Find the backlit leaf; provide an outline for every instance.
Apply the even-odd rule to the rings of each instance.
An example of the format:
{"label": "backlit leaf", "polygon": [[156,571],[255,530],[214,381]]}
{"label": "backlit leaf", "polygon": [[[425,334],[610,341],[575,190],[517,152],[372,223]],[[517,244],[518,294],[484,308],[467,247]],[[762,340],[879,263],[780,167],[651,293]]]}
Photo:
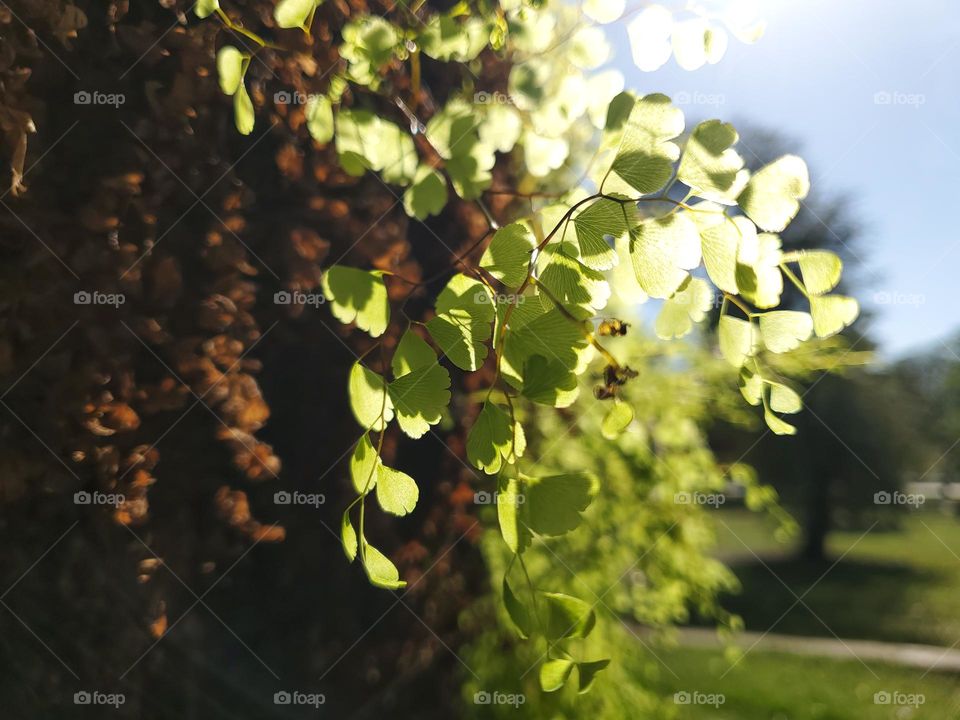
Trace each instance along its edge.
{"label": "backlit leaf", "polygon": [[376,487],[376,495],[381,508],[386,512],[394,515],[401,516],[408,514],[415,508],[419,497],[419,489],[414,479],[405,473],[381,464],[377,469],[378,477]]}
{"label": "backlit leaf", "polygon": [[274,10],[274,19],[276,20],[278,27],[286,29],[299,27],[306,29],[305,25],[319,3],[318,0],[280,0]]}
{"label": "backlit leaf", "polygon": [[626,430],[634,418],[634,413],[633,409],[629,404],[618,401],[613,405],[604,418],[601,425],[601,433],[607,439],[611,440],[615,439]]}
{"label": "backlit leaf", "polygon": [[756,224],[763,229],[774,232],[782,232],[799,211],[799,202],[805,198],[809,191],[809,177],[806,165],[802,159],[793,155],[785,155],[761,169],[752,176],[746,187],[738,198],[739,205]]}
{"label": "backlit leaf", "polygon": [[746,180],[746,175],[743,170],[744,160],[733,148],[738,140],[738,134],[732,125],[716,120],[708,120],[698,125],[691,134],[687,142],[678,170],[678,178],[692,189],[698,196],[712,199],[716,197],[725,198],[731,190],[736,189],[740,179]]}
{"label": "backlit leaf", "polygon": [[528,274],[532,251],[535,245],[533,235],[524,223],[512,223],[497,230],[483,256],[480,263],[483,268],[509,288],[517,288],[523,283]]}
{"label": "backlit leaf", "polygon": [[436,306],[437,315],[427,322],[427,327],[435,342],[452,362],[463,370],[472,371],[480,367],[487,354],[486,342],[490,339],[495,311],[491,294],[483,284],[459,273],[453,277],[437,299]]}
{"label": "backlit leaf", "polygon": [[545,661],[540,669],[539,678],[541,689],[545,692],[553,692],[559,690],[564,686],[570,675],[574,666],[573,661],[565,658],[561,658]]}
{"label": "backlit leaf", "polygon": [[589,505],[596,493],[597,483],[594,477],[586,473],[570,473],[528,480],[526,484],[526,505],[530,529],[539,534],[551,536],[560,535],[576,528],[582,520],[581,514]]}
{"label": "backlit leaf", "polygon": [[307,128],[314,140],[321,144],[327,144],[334,136],[334,121],[331,101],[325,95],[312,95],[309,100],[305,111],[307,123]]}
{"label": "backlit leaf", "polygon": [[389,383],[389,395],[394,407],[397,420],[403,432],[414,439],[422,437],[431,426],[439,422],[444,408],[450,403],[450,379],[448,371],[434,361],[431,365],[413,370]]}
{"label": "backlit leaf", "polygon": [[630,250],[635,274],[642,289],[651,297],[664,298],[670,297],[688,277],[688,270],[694,268],[699,264],[701,255],[700,236],[696,225],[684,214],[675,213],[664,217],[645,220],[632,232]]}
{"label": "backlit leaf", "polygon": [[349,378],[348,387],[351,408],[359,424],[364,428],[378,431],[382,430],[393,417],[393,406],[387,391],[387,386],[382,376],[368,369],[358,362],[352,366]]}
{"label": "backlit leaf", "polygon": [[859,304],[854,298],[840,295],[826,295],[822,296],[813,296],[809,299],[814,331],[818,337],[823,338],[836,334],[854,322],[859,314]]}
{"label": "backlit leaf", "polygon": [[702,321],[714,303],[714,294],[707,282],[699,278],[688,277],[681,286],[663,305],[655,323],[655,333],[662,339],[681,338],[693,329],[693,324]]}
{"label": "backlit leaf", "polygon": [[388,298],[381,271],[368,271],[340,265],[333,265],[325,272],[322,279],[322,286],[325,297],[330,304],[332,314],[343,324],[355,323],[359,329],[366,331],[374,338],[383,334],[389,324],[390,310]]}
{"label": "backlit leaf", "polygon": [[448,198],[447,183],[440,173],[425,165],[420,165],[411,185],[406,190],[403,197],[405,211],[410,216],[423,220],[430,216],[439,214],[447,204]]}
{"label": "backlit leaf", "polygon": [[381,588],[395,590],[406,586],[406,582],[399,580],[399,572],[394,564],[382,553],[361,537],[361,542],[363,546],[362,558],[368,578],[373,585]]}
{"label": "backlit leaf", "polygon": [[246,56],[233,46],[225,45],[217,53],[216,62],[220,87],[223,93],[232,97],[240,87],[243,80],[246,64]]}
{"label": "backlit leaf", "polygon": [[547,638],[554,640],[564,638],[587,637],[594,627],[596,619],[595,612],[588,603],[578,598],[565,594],[551,592],[542,594],[546,604],[547,615],[546,628]]}
{"label": "backlit leaf", "polygon": [[823,250],[815,250],[811,251],[802,251],[799,256],[798,261],[804,285],[808,293],[814,295],[822,295],[835,288],[839,282],[842,272],[842,260],[834,253]]}
{"label": "backlit leaf", "polygon": [[760,333],[765,346],[772,352],[777,353],[787,352],[796,348],[803,342],[810,338],[813,331],[813,320],[808,313],[796,311],[771,311],[759,316]]}

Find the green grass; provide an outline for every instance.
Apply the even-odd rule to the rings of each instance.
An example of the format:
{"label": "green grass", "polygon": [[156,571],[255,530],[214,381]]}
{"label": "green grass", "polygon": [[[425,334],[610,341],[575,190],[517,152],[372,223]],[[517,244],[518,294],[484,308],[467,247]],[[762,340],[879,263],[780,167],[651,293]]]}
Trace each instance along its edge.
{"label": "green grass", "polygon": [[[960,678],[933,674],[923,677],[921,672],[870,663],[870,671],[858,663],[754,651],[748,653],[724,676],[731,663],[719,650],[681,648],[657,653],[677,678],[664,668],[655,681],[657,691],[667,696],[681,691],[723,695],[725,701],[718,707],[699,705],[678,705],[678,720],[841,720],[946,719],[960,716]],[[925,700],[917,709],[874,704],[874,694],[880,691],[922,694]]]}
{"label": "green grass", "polygon": [[[960,521],[931,511],[907,515],[899,530],[833,533],[827,542],[831,559],[823,563],[798,560],[790,547],[775,542],[769,520],[732,509],[717,513],[718,553],[732,568],[744,586],[741,595],[726,597],[724,606],[743,617],[748,629],[801,635],[830,636],[935,644],[949,646],[960,639],[960,614],[956,600],[960,593],[960,560],[953,553],[960,555]],[[750,553],[750,549],[762,558],[762,563]],[[792,593],[803,597],[802,605]]]}

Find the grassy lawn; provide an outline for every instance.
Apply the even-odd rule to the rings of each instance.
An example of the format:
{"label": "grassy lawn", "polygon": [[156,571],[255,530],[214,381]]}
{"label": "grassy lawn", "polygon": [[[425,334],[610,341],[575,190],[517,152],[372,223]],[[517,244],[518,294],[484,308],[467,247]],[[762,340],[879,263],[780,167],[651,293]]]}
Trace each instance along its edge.
{"label": "grassy lawn", "polygon": [[[743,593],[726,598],[725,606],[744,617],[748,629],[803,635],[832,636],[831,630],[840,637],[950,645],[960,639],[960,614],[956,600],[960,590],[960,545],[960,521],[934,512],[914,513],[906,517],[898,531],[836,532],[829,539],[830,561],[812,562],[795,559],[791,547],[778,544],[772,537],[772,526],[768,520],[737,509],[717,512],[718,555],[731,565],[743,585]],[[791,590],[810,608],[797,602]],[[764,560],[758,562],[750,549]]]}
{"label": "grassy lawn", "polygon": [[[680,705],[677,717],[681,720],[862,720],[943,719],[956,718],[960,712],[960,678],[933,674],[921,678],[921,672],[873,664],[869,671],[857,662],[835,661],[754,651],[745,655],[728,674],[724,674],[731,664],[719,650],[695,649],[676,649],[657,653],[678,678],[663,669],[656,681],[658,691],[668,696],[677,692],[722,694],[725,702],[717,707],[704,705]],[[883,692],[923,695],[923,703],[915,707],[874,704],[874,693]]]}

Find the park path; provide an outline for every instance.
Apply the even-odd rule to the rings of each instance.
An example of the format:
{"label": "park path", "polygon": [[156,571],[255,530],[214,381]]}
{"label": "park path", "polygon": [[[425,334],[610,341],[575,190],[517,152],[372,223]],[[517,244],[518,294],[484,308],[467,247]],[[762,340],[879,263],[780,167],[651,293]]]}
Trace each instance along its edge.
{"label": "park path", "polygon": [[[872,661],[929,671],[933,671],[960,674],[960,649],[916,644],[797,636],[745,631],[734,636],[734,643],[745,650],[750,648],[783,653],[850,660]],[[681,628],[678,633],[681,646],[718,648],[723,646],[715,631],[707,628]]]}

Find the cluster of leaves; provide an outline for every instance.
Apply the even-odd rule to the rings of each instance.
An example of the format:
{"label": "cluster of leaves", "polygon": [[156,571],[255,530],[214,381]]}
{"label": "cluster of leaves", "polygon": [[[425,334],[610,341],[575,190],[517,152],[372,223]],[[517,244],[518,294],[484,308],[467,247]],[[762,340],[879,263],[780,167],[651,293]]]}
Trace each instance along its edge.
{"label": "cluster of leaves", "polygon": [[[450,400],[451,377],[440,358],[464,372],[478,371],[490,357],[494,375],[467,439],[467,460],[496,479],[498,520],[502,536],[518,568],[535,537],[558,537],[573,531],[600,489],[597,479],[585,472],[530,477],[521,470],[527,442],[517,409],[524,403],[565,409],[578,398],[581,379],[601,357],[604,367],[595,396],[613,401],[600,429],[611,440],[631,424],[635,413],[621,398],[623,388],[637,374],[602,345],[603,331],[594,325],[613,294],[639,302],[651,298],[664,301],[654,329],[663,338],[683,338],[721,297],[719,343],[722,356],[738,370],[740,390],[751,405],[762,405],[767,425],[778,435],[795,431],[781,416],[801,410],[800,394],[777,378],[764,356],[792,351],[811,338],[835,335],[854,320],[859,309],[852,298],[829,294],[840,280],[841,260],[827,251],[783,253],[778,235],[793,219],[810,187],[805,164],[795,156],[784,156],[751,175],[735,148],[739,136],[730,124],[708,119],[684,136],[685,116],[665,95],[621,92],[614,78],[588,83],[584,71],[601,65],[610,50],[595,26],[578,26],[578,8],[536,8],[514,1],[471,9],[465,2],[407,28],[376,16],[353,17],[342,29],[341,68],[325,96],[310,99],[306,125],[318,143],[334,142],[343,169],[354,176],[373,171],[388,185],[401,187],[406,211],[421,220],[444,209],[450,187],[461,199],[482,202],[499,155],[514,163],[520,181],[516,193],[530,199],[530,211],[497,228],[479,264],[452,276],[435,301],[435,314],[426,324],[409,323],[389,362],[390,379],[358,360],[347,380],[352,411],[363,431],[349,464],[357,498],[343,514],[342,539],[347,558],[360,560],[372,584],[392,590],[404,586],[397,568],[365,536],[366,499],[373,492],[382,511],[399,516],[413,511],[420,493],[414,478],[384,464],[380,456],[386,429],[395,419],[401,432],[418,439],[438,423]],[[532,588],[531,603],[522,602],[505,576],[502,600],[521,635],[544,637],[550,648],[539,674],[543,690],[556,691],[576,672],[584,693],[607,659],[573,659],[568,642],[589,636],[595,625],[595,612],[588,602],[566,594]],[[509,102],[496,102],[469,83],[424,123],[417,118],[420,52],[441,63],[467,64],[484,51],[505,53],[515,60],[508,82]],[[334,316],[377,339],[392,323],[386,272],[335,265],[326,270],[322,286]],[[253,109],[243,83],[250,56],[226,45],[218,54],[221,88],[234,96],[238,130],[253,130]],[[308,31],[317,1],[285,0],[276,6],[276,24]],[[719,34],[710,28],[694,33],[676,27],[673,38],[678,59],[690,57],[689,40],[694,34],[711,60]],[[365,107],[360,99],[372,92],[384,94],[412,120],[406,128]],[[409,63],[413,87],[408,103],[392,95],[384,76],[397,64]],[[810,311],[777,310],[786,278],[809,299]],[[588,3],[583,12],[606,19],[605,3]],[[198,5],[198,12],[223,16],[215,1]],[[556,31],[574,28],[565,42]],[[417,135],[432,151],[421,153]]]}
{"label": "cluster of leaves", "polygon": [[[598,690],[581,697],[579,679],[562,692],[541,697],[535,690],[536,674],[530,671],[547,653],[563,659],[562,648],[542,637],[504,652],[510,633],[503,630],[526,620],[525,614],[478,605],[461,622],[478,632],[462,656],[481,679],[464,687],[465,698],[492,687],[526,696],[526,716],[668,717],[670,712],[638,677],[671,672],[658,661],[660,640],[669,644],[671,625],[689,623],[693,617],[718,621],[724,633],[740,624],[717,604],[718,594],[736,589],[736,579],[709,551],[715,539],[707,506],[676,501],[686,493],[724,493],[731,480],[743,488],[745,506],[754,511],[768,511],[780,524],[779,534],[788,535],[795,529],[791,519],[775,505],[776,493],[758,484],[752,471],[741,464],[720,466],[710,449],[702,428],[723,417],[739,424],[746,413],[737,393],[728,386],[729,366],[708,349],[692,343],[664,343],[637,333],[622,343],[626,359],[641,370],[645,383],[626,386],[620,399],[637,414],[615,444],[604,438],[604,415],[587,392],[564,414],[533,406],[524,415],[530,450],[551,474],[577,473],[587,466],[603,479],[602,491],[595,495],[577,531],[557,536],[535,538],[523,558],[523,568],[498,538],[487,538],[482,547],[496,583],[507,573],[511,591],[530,607],[545,605],[535,588],[548,583],[553,590],[580,595],[598,618],[593,632],[575,643],[583,657],[617,657],[604,672],[610,675]],[[509,717],[515,710],[507,705],[503,710],[479,708],[475,717]],[[638,640],[633,622],[652,632]],[[502,618],[500,623],[490,624],[491,612]]]}

